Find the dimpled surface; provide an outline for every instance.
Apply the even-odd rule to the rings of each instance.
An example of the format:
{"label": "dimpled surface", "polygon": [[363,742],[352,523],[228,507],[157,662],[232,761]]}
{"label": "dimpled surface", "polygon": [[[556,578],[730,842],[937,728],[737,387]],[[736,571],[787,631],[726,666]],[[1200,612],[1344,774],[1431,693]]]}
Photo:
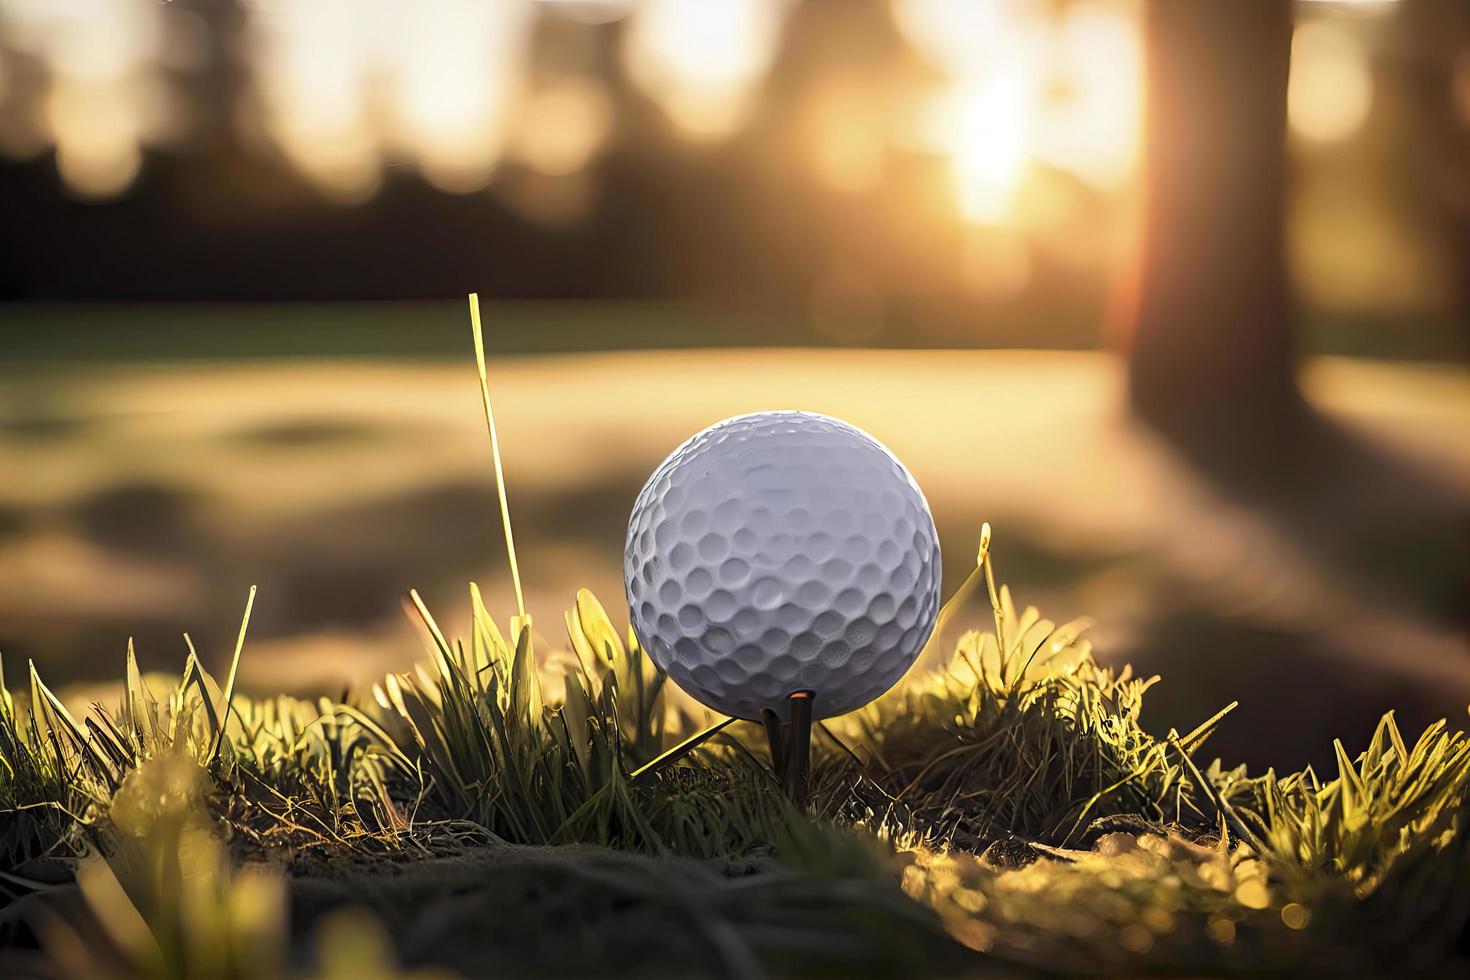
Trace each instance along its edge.
{"label": "dimpled surface", "polygon": [[651,476],[635,503],[627,532],[624,573],[632,624],[651,657],[684,691],[719,713],[754,719],[767,706],[786,719],[786,698],[795,691],[812,691],[817,718],[855,710],[888,690],[907,671],[934,627],[939,604],[940,554],[934,523],[924,496],[898,458],[869,435],[839,420],[810,413],[779,411],[735,417],[706,428],[674,451]]}

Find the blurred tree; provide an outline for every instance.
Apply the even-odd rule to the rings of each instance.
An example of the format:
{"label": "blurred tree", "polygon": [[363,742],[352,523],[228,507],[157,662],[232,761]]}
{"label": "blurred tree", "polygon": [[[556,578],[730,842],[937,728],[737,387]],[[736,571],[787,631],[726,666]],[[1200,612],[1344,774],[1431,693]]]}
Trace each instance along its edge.
{"label": "blurred tree", "polygon": [[1295,376],[1284,253],[1285,112],[1292,25],[1291,4],[1277,0],[1149,0],[1145,14],[1147,57],[1143,224],[1128,335],[1131,397],[1140,415],[1203,464],[1218,470],[1251,470],[1275,456],[1303,413]]}
{"label": "blurred tree", "polygon": [[1446,474],[1390,451],[1310,409],[1298,387],[1285,253],[1286,99],[1292,31],[1292,4],[1279,0],[1148,0],[1145,15],[1147,64],[1142,235],[1126,321],[1130,395],[1137,413],[1219,483],[1271,516],[1335,570],[1363,582],[1372,601],[1398,603],[1461,627],[1470,621],[1464,598],[1470,579],[1470,504]]}

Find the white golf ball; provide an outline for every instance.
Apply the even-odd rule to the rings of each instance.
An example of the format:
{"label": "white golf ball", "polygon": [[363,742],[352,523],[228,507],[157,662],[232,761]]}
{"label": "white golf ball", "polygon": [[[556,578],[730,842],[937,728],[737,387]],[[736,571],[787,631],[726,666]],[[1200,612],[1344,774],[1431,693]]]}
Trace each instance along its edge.
{"label": "white golf ball", "polygon": [[940,548],[928,503],[907,470],[889,450],[866,433],[840,420],[812,413],[780,411],[739,416],[714,424],[678,447],[652,474],[634,504],[627,535],[624,574],[633,627],[654,662],[694,699],[723,714],[752,719],[769,707],[786,720],[788,696],[811,691],[815,717],[830,717],[857,709],[885,692],[907,671],[934,629],[940,598]]}

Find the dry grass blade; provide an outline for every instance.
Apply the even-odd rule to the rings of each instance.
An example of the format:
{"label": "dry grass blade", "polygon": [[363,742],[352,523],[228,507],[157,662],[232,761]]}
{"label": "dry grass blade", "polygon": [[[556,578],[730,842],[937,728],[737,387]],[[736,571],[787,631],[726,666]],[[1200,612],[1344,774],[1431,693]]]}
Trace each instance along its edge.
{"label": "dry grass blade", "polygon": [[629,777],[630,782],[635,782],[660,770],[683,758],[738,719],[732,718],[725,718],[690,736],[633,772]]}
{"label": "dry grass blade", "polygon": [[478,297],[477,293],[470,293],[469,305],[477,369],[484,414],[491,445],[491,450],[508,556],[519,617],[524,622],[528,622],[515,548],[497,430],[495,424],[487,374]]}
{"label": "dry grass blade", "polygon": [[233,652],[225,689],[223,694],[222,717],[209,752],[210,763],[217,761],[221,744],[232,714],[234,689],[240,660],[247,632],[252,609],[257,590],[256,586],[252,585],[249,590],[247,601]]}

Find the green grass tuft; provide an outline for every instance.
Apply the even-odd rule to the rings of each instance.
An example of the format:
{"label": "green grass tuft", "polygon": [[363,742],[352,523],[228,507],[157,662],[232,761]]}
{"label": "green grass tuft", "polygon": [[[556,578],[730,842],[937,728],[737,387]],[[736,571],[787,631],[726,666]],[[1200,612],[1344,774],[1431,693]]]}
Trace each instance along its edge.
{"label": "green grass tuft", "polygon": [[[158,940],[104,960],[114,972],[177,976],[206,946],[266,921],[233,893],[232,865],[218,854],[291,871],[290,881],[326,880],[378,862],[465,861],[504,845],[546,847],[575,869],[581,844],[626,854],[621,884],[600,873],[556,870],[595,907],[605,901],[668,905],[652,883],[730,882],[698,907],[702,937],[737,969],[799,965],[802,944],[869,949],[865,963],[975,971],[988,966],[1135,969],[1444,967],[1470,920],[1470,739],[1441,721],[1411,742],[1388,715],[1356,758],[1337,745],[1337,773],[1252,774],[1194,758],[1229,707],[1186,734],[1145,732],[1138,719],[1152,679],[1097,664],[1077,622],[1057,627],[995,587],[984,548],[978,564],[996,613],[994,631],[970,631],[877,703],[819,729],[809,814],[788,805],[769,771],[759,726],[738,721],[683,757],[630,776],[711,723],[709,715],[679,692],[585,590],[566,616],[567,646],[540,665],[527,619],[515,616],[509,641],[471,588],[471,636],[451,642],[415,595],[430,651],[427,661],[344,701],[226,696],[190,649],[179,684],[159,695],[143,680],[129,649],[122,701],[77,720],[32,669],[24,698],[0,685],[0,856],[10,897],[33,891],[59,865],[75,876],[97,922],[141,920]],[[197,936],[174,907],[127,886],[124,863],[157,862],[184,831],[221,849],[202,875],[219,882]],[[138,787],[186,765],[199,821],[162,820],[169,792],[139,793]],[[474,907],[492,915],[498,901],[539,909],[538,877],[527,869],[523,894],[477,894]],[[771,910],[810,908],[785,940]],[[384,917],[400,946],[428,926]],[[670,937],[645,936],[673,964],[688,954]],[[99,854],[121,887],[96,885]],[[489,931],[504,945],[522,941],[516,930]]]}

